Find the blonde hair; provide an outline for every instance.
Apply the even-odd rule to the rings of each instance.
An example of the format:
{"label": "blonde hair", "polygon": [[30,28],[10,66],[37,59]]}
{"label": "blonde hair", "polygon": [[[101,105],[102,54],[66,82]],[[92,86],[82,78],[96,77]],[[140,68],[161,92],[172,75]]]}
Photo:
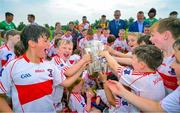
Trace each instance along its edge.
{"label": "blonde hair", "polygon": [[57,44],[58,49],[61,45],[69,44],[73,46],[73,42],[69,40],[59,40]]}
{"label": "blonde hair", "polygon": [[137,38],[138,40],[139,37],[143,36],[143,34],[138,32],[128,32],[128,36],[133,36]]}

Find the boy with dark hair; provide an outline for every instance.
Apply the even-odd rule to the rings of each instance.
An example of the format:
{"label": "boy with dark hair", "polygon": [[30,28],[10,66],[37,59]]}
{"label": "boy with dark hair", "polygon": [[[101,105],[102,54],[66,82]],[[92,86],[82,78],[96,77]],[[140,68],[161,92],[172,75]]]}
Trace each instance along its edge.
{"label": "boy with dark hair", "polygon": [[151,45],[152,43],[150,40],[150,36],[148,35],[142,35],[144,36],[140,36],[137,41],[138,44],[141,45]]}
{"label": "boy with dark hair", "polygon": [[[160,101],[165,95],[165,91],[162,79],[158,72],[156,70],[161,64],[163,60],[163,55],[160,49],[152,45],[144,45],[136,48],[135,49],[133,52],[132,63],[133,70],[129,68],[124,67],[118,64],[113,58],[107,51],[100,53],[100,55],[105,57],[110,67],[113,71],[115,74],[115,75],[119,77],[119,80],[122,84],[131,89],[131,91],[135,93],[137,95],[148,98],[153,100]],[[111,104],[115,106],[119,113],[120,112],[140,112],[137,108],[131,105],[130,103],[124,104],[124,99],[120,98],[120,100],[118,104],[117,104],[115,100],[112,96],[111,92],[109,92],[107,98],[112,98],[107,100],[111,100]],[[106,84],[106,81],[103,82]],[[105,88],[107,92],[107,88]]]}
{"label": "boy with dark hair", "polygon": [[[61,72],[55,65],[48,61],[44,61],[43,59],[45,56],[45,51],[49,46],[49,41],[48,39],[49,35],[49,31],[45,28],[41,26],[35,25],[29,25],[24,28],[21,35],[21,40],[25,48],[25,53],[20,57],[14,60],[13,60],[7,64],[3,71],[0,83],[1,84],[0,89],[0,94],[3,95],[9,93],[11,93],[13,105],[13,111],[16,112],[49,112],[56,113],[52,98],[52,91],[54,86],[60,85],[64,87],[69,87],[80,75],[80,73],[77,73],[73,76],[63,81]],[[11,111],[11,110],[6,103],[4,99],[5,98],[0,97],[0,111],[5,112]],[[88,59],[81,61],[82,68],[84,68],[84,66],[83,65],[89,62]],[[67,76],[69,76],[68,73]]]}
{"label": "boy with dark hair", "polygon": [[33,14],[28,14],[28,18],[27,18],[29,23],[32,24],[37,25],[37,23],[35,23],[35,15]]}
{"label": "boy with dark hair", "polygon": [[110,90],[115,94],[124,98],[137,107],[143,112],[163,112],[174,113],[178,113],[180,110],[180,103],[179,105],[180,99],[179,101],[180,93],[180,58],[180,39],[177,39],[173,45],[173,48],[175,52],[175,56],[176,60],[172,63],[172,67],[175,71],[177,79],[177,82],[178,86],[175,91],[174,91],[159,102],[155,101],[140,97],[140,96],[135,95],[132,93],[126,90],[119,82],[113,81],[108,81],[107,84]]}
{"label": "boy with dark hair", "polygon": [[15,29],[16,29],[16,27],[14,23],[12,22],[13,20],[14,15],[12,13],[8,12],[6,12],[5,15],[6,20],[2,21],[0,24],[0,29],[2,29],[6,31],[8,30]]}

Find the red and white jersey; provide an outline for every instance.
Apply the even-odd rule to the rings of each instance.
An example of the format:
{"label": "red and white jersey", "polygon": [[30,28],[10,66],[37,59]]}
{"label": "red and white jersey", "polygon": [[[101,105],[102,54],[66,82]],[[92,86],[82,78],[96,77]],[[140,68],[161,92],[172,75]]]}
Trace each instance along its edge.
{"label": "red and white jersey", "polygon": [[94,41],[95,40],[101,41],[101,39],[103,36],[104,35],[100,35],[100,36],[96,34],[94,34],[93,37]]}
{"label": "red and white jersey", "polygon": [[72,41],[73,37],[71,35],[67,37],[68,36],[63,35],[61,38],[64,40],[68,40]]}
{"label": "red and white jersey", "polygon": [[43,61],[39,64],[31,63],[29,59],[27,58],[25,54],[24,55],[18,58],[13,60],[7,64],[3,71],[0,83],[0,93],[11,93],[13,105],[13,111],[16,112],[52,112],[56,113],[54,105],[53,107],[52,93],[53,87],[58,85],[61,84],[62,80],[61,74],[57,67],[50,62],[48,61]]}
{"label": "red and white jersey", "polygon": [[163,110],[169,113],[179,113],[180,111],[180,85],[176,90],[171,93],[161,101],[161,104],[160,102],[162,109],[163,107]]}
{"label": "red and white jersey", "polygon": [[114,45],[115,50],[119,51],[124,50],[125,50],[129,51],[130,49],[130,48],[127,43],[126,40],[121,40],[118,38],[117,38],[114,43],[113,45]]}
{"label": "red and white jersey", "polygon": [[[140,96],[156,101],[158,101],[162,100],[165,96],[165,90],[162,78],[161,77],[158,72],[133,72],[133,70],[129,68],[125,68],[121,66],[120,66],[117,71],[120,78],[119,79],[120,82],[125,85],[131,88],[131,91],[137,95]],[[134,112],[133,108],[132,108],[132,109]],[[134,108],[134,109],[138,109],[136,108]]]}
{"label": "red and white jersey", "polygon": [[127,102],[129,101],[127,101],[121,97],[115,96],[115,107],[111,106],[110,108],[111,112],[117,113],[121,112],[124,113],[122,112],[126,113],[130,113],[133,112],[131,113],[138,112],[140,111],[131,104]]}
{"label": "red and white jersey", "polygon": [[59,69],[60,69],[64,72],[70,67],[74,64],[75,61],[72,61],[69,59],[65,61],[61,56],[54,56],[51,61],[51,62],[57,66],[58,68]]}
{"label": "red and white jersey", "polygon": [[101,41],[105,46],[107,43],[107,38],[109,37],[105,37],[103,34],[101,37]]}
{"label": "red and white jersey", "polygon": [[83,27],[83,29],[89,29],[90,28],[90,24],[87,22],[85,23],[81,23],[79,26]]}
{"label": "red and white jersey", "polygon": [[[76,57],[71,56],[73,57],[69,57],[72,58],[66,61],[62,60],[64,59],[59,56],[55,56],[51,61],[52,63],[56,65],[61,72],[62,77],[61,75],[63,82],[66,78],[66,77],[64,73],[67,69],[73,65],[76,61],[75,60],[77,59],[72,59]],[[60,86],[56,86],[55,88],[54,86],[53,92],[52,94],[55,107],[57,111],[61,110],[62,106],[61,108],[61,102],[63,94],[64,88],[65,87]]]}
{"label": "red and white jersey", "polygon": [[16,57],[14,52],[10,50],[10,48],[5,44],[1,46],[0,49],[0,72],[2,68],[7,62],[8,62]]}
{"label": "red and white jersey", "polygon": [[163,78],[164,86],[165,84],[166,94],[169,94],[170,93],[178,87],[177,80],[175,72],[173,68],[171,68],[172,63],[175,61],[175,57],[173,56],[169,56],[171,57],[164,58],[163,62],[162,62],[161,66],[158,67],[158,71],[162,78]]}
{"label": "red and white jersey", "polygon": [[74,54],[70,56],[69,61],[72,65],[77,63],[81,58],[79,55],[75,54]]}
{"label": "red and white jersey", "polygon": [[70,96],[69,105],[69,106],[73,113],[74,112],[83,113],[87,113],[88,112],[86,106],[88,105],[86,105],[84,97],[80,94],[78,93],[74,93],[72,92]]}
{"label": "red and white jersey", "polygon": [[52,44],[48,50],[48,51],[47,55],[50,57],[53,57],[57,55],[58,52],[57,51],[58,48],[53,44],[53,46]]}
{"label": "red and white jersey", "polygon": [[104,103],[110,107],[110,105],[107,99],[104,89],[101,89],[97,90],[96,94],[97,92],[97,96],[99,96]]}
{"label": "red and white jersey", "polygon": [[[79,41],[79,45],[78,46],[79,46],[79,48],[84,49],[85,45],[90,41],[85,38],[83,38]],[[90,40],[91,41],[91,40]]]}

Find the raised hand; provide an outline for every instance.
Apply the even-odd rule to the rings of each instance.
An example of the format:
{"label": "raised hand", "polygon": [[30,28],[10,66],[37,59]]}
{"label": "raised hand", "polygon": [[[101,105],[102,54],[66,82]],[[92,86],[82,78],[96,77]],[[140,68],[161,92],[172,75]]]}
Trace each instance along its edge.
{"label": "raised hand", "polygon": [[107,81],[107,75],[102,73],[103,72],[99,72],[99,77],[100,81],[105,82]]}
{"label": "raised hand", "polygon": [[108,80],[107,83],[108,88],[115,94],[119,96],[121,96],[125,93],[126,89],[124,87],[120,82],[112,80]]}

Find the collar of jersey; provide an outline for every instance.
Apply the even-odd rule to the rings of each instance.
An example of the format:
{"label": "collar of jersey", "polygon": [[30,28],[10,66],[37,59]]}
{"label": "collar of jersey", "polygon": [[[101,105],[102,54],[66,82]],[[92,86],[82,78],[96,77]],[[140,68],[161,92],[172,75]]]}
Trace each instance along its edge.
{"label": "collar of jersey", "polygon": [[[29,64],[30,60],[27,56],[25,52],[22,56]],[[44,59],[40,58],[40,62],[43,62],[43,60]]]}

